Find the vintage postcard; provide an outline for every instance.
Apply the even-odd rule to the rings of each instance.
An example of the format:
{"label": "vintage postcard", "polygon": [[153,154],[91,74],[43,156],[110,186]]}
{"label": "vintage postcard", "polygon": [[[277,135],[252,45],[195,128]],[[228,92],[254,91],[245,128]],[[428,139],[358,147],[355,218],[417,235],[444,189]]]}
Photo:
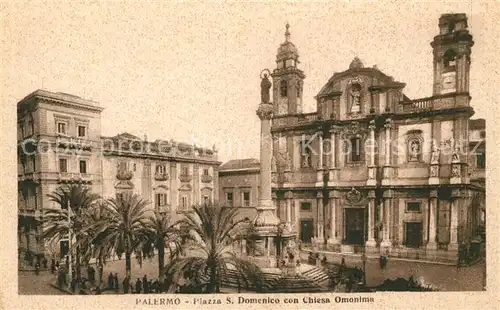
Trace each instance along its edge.
{"label": "vintage postcard", "polygon": [[0,300],[1,308],[248,308],[319,309],[344,308],[496,308],[498,216],[495,210],[495,135],[498,93],[499,3],[362,1],[302,2],[198,2],[136,1],[40,2],[0,2],[2,30],[2,125],[3,146],[2,198],[5,216],[2,232],[3,279]]}

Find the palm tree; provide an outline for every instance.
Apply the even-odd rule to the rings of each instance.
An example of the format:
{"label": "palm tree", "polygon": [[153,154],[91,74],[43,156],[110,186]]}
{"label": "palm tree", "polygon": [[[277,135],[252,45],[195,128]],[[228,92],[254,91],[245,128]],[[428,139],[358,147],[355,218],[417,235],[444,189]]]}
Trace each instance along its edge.
{"label": "palm tree", "polygon": [[166,276],[175,279],[192,276],[196,279],[205,276],[209,277],[206,290],[207,293],[214,293],[219,291],[222,279],[228,277],[228,269],[232,267],[238,275],[244,282],[259,285],[261,276],[261,271],[258,266],[236,255],[233,250],[232,245],[235,237],[241,235],[241,229],[247,229],[247,225],[243,225],[247,220],[234,220],[239,210],[236,208],[224,207],[206,204],[199,206],[193,206],[193,213],[187,213],[184,219],[179,222],[184,228],[183,233],[188,242],[192,247],[192,253],[187,257],[177,257],[168,268]]}
{"label": "palm tree", "polygon": [[[85,226],[82,214],[88,208],[100,197],[92,192],[91,188],[77,184],[59,186],[54,192],[47,195],[50,201],[54,202],[61,207],[57,209],[51,208],[44,210],[43,221],[43,230],[42,237],[49,242],[58,241],[68,236],[70,232],[74,236],[76,241],[74,249],[68,249],[72,252],[75,248],[76,257],[75,261],[76,277],[78,281],[81,279],[81,250],[79,242],[82,236],[82,231]],[[68,222],[68,205],[72,213],[69,214],[70,219]]]}
{"label": "palm tree", "polygon": [[[182,238],[180,235],[179,231],[176,227],[176,223],[172,223],[169,215],[164,213],[156,212],[151,216],[149,217],[144,227],[144,233],[151,246],[149,253],[152,253],[155,248],[158,252],[158,269],[160,282],[162,282],[164,277],[165,257],[165,250],[168,248],[170,260],[172,260],[179,251],[182,245]],[[143,249],[147,252],[147,247]]]}
{"label": "palm tree", "polygon": [[97,277],[99,286],[102,280],[103,265],[105,264],[107,255],[112,251],[104,246],[101,240],[97,238],[96,232],[93,227],[110,217],[105,204],[107,202],[102,200],[95,204],[91,207],[85,210],[82,216],[85,224],[82,232],[82,236],[78,244],[86,251],[82,253],[84,260],[88,263],[91,258],[96,258],[99,272]]}
{"label": "palm tree", "polygon": [[108,217],[88,227],[88,229],[95,230],[94,245],[101,254],[109,254],[113,251],[119,256],[125,253],[125,262],[126,276],[130,277],[131,269],[131,257],[133,253],[142,257],[142,250],[147,243],[147,236],[144,229],[146,226],[149,215],[149,211],[147,207],[149,203],[136,194],[125,193],[114,199],[109,199],[105,205],[107,216]]}

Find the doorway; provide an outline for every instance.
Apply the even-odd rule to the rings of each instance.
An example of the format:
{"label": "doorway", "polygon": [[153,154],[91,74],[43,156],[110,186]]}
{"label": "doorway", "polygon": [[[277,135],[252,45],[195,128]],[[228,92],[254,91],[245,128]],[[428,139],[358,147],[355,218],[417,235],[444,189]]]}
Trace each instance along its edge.
{"label": "doorway", "polygon": [[365,208],[344,208],[345,218],[345,223],[344,221],[345,226],[346,236],[345,240],[346,244],[359,245],[364,245],[365,237]]}
{"label": "doorway", "polygon": [[300,222],[300,239],[302,243],[311,243],[311,240],[314,235],[314,232],[313,219],[301,219]]}

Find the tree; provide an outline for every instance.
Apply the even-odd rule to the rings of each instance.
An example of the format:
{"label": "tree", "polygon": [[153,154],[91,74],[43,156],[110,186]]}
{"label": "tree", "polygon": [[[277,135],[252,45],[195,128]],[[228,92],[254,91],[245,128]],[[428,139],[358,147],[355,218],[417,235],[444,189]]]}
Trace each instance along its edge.
{"label": "tree", "polygon": [[247,225],[241,225],[245,220],[235,220],[238,210],[237,208],[223,207],[215,205],[205,204],[201,206],[193,206],[193,213],[187,213],[184,219],[180,220],[182,232],[192,249],[190,255],[186,257],[177,257],[167,269],[167,277],[174,279],[190,277],[198,279],[208,275],[208,282],[206,288],[207,293],[219,292],[221,281],[229,276],[228,269],[232,268],[240,279],[247,283],[251,283],[259,287],[262,273],[258,266],[236,255],[231,247],[235,236],[241,235],[240,230],[245,229]]}
{"label": "tree", "polygon": [[147,237],[144,230],[146,226],[150,212],[147,208],[149,203],[136,194],[125,193],[114,199],[109,199],[104,206],[107,213],[107,217],[88,227],[90,229],[95,230],[94,245],[99,253],[104,253],[109,254],[113,251],[119,256],[125,253],[125,263],[126,275],[130,277],[131,269],[131,256],[134,254],[142,256],[142,250],[145,246],[147,242]]}
{"label": "tree", "polygon": [[[82,237],[83,228],[85,227],[82,215],[87,208],[89,208],[100,196],[92,192],[91,188],[77,184],[59,186],[54,192],[47,195],[50,201],[54,202],[60,206],[58,209],[50,208],[44,210],[43,219],[43,230],[42,237],[49,242],[58,241],[69,236],[69,232],[76,239],[75,246],[68,251],[75,252],[76,256],[75,262],[76,276],[78,282],[81,278],[81,250],[79,241]],[[72,211],[69,214],[70,219],[68,222],[68,211]]]}
{"label": "tree", "polygon": [[[152,253],[155,248],[158,252],[158,269],[160,282],[162,282],[164,277],[165,257],[165,250],[168,248],[170,260],[172,260],[179,251],[182,245],[182,238],[180,235],[175,223],[172,223],[170,218],[167,214],[156,212],[151,216],[149,217],[144,227],[144,233],[151,246],[148,253]],[[142,249],[146,252],[148,252],[148,247]]]}

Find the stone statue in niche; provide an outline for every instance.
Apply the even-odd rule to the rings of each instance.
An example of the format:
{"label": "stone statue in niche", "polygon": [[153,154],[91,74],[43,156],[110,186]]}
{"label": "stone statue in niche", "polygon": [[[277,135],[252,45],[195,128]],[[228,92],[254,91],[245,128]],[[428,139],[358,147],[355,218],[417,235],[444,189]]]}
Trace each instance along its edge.
{"label": "stone statue in niche", "polygon": [[360,112],[361,100],[361,85],[357,83],[356,84],[352,84],[350,93],[351,97],[351,113],[358,113]]}
{"label": "stone statue in niche", "polygon": [[452,162],[460,162],[459,152],[460,152],[459,148],[457,145],[454,149],[454,150],[452,154]]}
{"label": "stone statue in niche", "polygon": [[419,160],[420,150],[420,142],[417,140],[413,140],[410,144],[410,160],[413,161],[417,161]]}
{"label": "stone statue in niche", "polygon": [[453,165],[452,168],[452,177],[459,177],[461,176],[460,169],[460,165]]}
{"label": "stone statue in niche", "polygon": [[430,159],[431,164],[439,164],[440,149],[439,148],[437,145],[437,144],[434,143],[431,155],[431,161]]}
{"label": "stone statue in niche", "polygon": [[265,72],[261,80],[261,103],[266,104],[268,104],[270,101],[270,90],[272,85],[268,77],[268,74],[266,73]]}

